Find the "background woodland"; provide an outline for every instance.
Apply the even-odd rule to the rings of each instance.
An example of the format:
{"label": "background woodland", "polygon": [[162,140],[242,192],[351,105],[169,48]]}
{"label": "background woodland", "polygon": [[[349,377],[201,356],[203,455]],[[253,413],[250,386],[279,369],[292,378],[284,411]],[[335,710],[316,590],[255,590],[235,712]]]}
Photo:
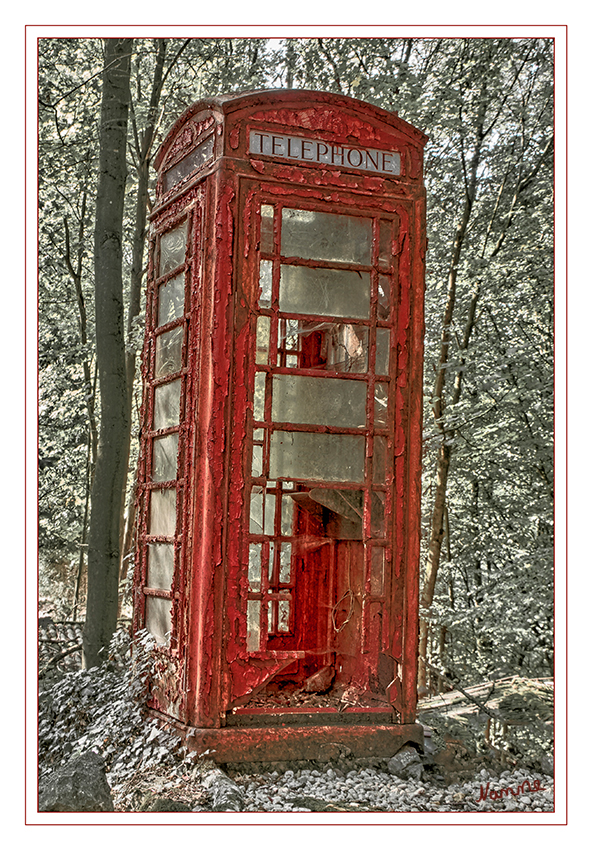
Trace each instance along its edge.
{"label": "background woodland", "polygon": [[[109,507],[119,535],[119,616],[129,615],[135,468],[141,393],[139,361],[144,329],[145,241],[155,175],[150,165],[164,135],[183,109],[202,97],[257,88],[302,88],[341,92],[393,111],[428,134],[425,165],[428,213],[424,406],[423,550],[421,568],[421,689],[433,690],[451,681],[471,682],[493,675],[550,676],[553,672],[553,236],[553,42],[539,39],[290,39],[278,41],[244,39],[128,39],[129,87],[122,250],[123,278],[120,329],[125,362],[128,414],[121,442],[126,472],[125,499]],[[43,39],[39,43],[39,536],[41,606],[59,620],[85,619],[87,567],[93,556],[92,514],[100,509],[91,492],[101,434],[101,388],[98,380],[93,235],[101,209],[97,202],[100,144],[99,122],[106,45],[101,39]]]}

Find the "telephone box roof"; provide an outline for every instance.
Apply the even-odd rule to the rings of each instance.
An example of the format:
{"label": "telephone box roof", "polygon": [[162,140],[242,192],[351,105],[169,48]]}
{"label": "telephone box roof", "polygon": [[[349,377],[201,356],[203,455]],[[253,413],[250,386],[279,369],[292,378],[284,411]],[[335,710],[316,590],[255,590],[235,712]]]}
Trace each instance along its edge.
{"label": "telephone box roof", "polygon": [[[154,160],[154,168],[160,169],[170,147],[182,127],[194,116],[204,112],[218,113],[221,118],[247,119],[256,115],[263,121],[265,111],[279,113],[283,110],[303,111],[303,129],[317,129],[308,122],[314,121],[310,114],[305,114],[307,110],[316,111],[318,121],[319,110],[340,111],[361,118],[374,125],[381,125],[385,129],[404,137],[408,144],[421,149],[428,140],[428,136],[398,116],[395,111],[389,111],[364,101],[344,95],[320,91],[291,89],[265,89],[232,94],[220,95],[198,101],[186,109],[175,122],[167,134]],[[276,121],[282,116],[278,115]]]}

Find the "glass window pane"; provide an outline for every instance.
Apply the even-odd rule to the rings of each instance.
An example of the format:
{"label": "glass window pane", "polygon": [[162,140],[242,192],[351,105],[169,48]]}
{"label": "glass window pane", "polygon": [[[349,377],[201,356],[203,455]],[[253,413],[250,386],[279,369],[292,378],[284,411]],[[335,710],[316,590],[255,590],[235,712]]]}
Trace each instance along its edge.
{"label": "glass window pane", "polygon": [[288,495],[284,494],[282,497],[281,508],[281,534],[285,536],[291,536],[293,533],[293,519],[294,503],[292,498]]}
{"label": "glass window pane", "polygon": [[389,375],[390,331],[388,328],[376,328],[376,355],[375,374]]}
{"label": "glass window pane", "polygon": [[289,543],[282,543],[280,549],[280,562],[279,583],[286,584],[291,581],[291,569],[292,545]]}
{"label": "glass window pane", "polygon": [[253,411],[254,419],[258,421],[263,421],[265,417],[265,392],[266,374],[263,372],[257,372],[255,376]]}
{"label": "glass window pane", "polygon": [[206,162],[213,156],[214,146],[214,136],[212,135],[200,144],[192,151],[164,174],[163,185],[164,191],[167,192],[174,186]]}
{"label": "glass window pane", "polygon": [[372,248],[372,223],[370,219],[327,213],[284,208],[282,214],[281,255],[288,257],[294,257],[370,265]]}
{"label": "glass window pane", "polygon": [[263,534],[263,492],[261,487],[253,487],[251,494],[250,507],[250,534]]}
{"label": "glass window pane", "polygon": [[184,274],[180,274],[163,284],[159,288],[158,319],[158,327],[181,317],[184,313],[185,283]]}
{"label": "glass window pane", "polygon": [[393,225],[391,221],[381,221],[379,229],[379,264],[382,266],[389,266],[392,258],[392,245]]}
{"label": "glass window pane", "polygon": [[377,306],[378,318],[383,321],[388,319],[390,311],[390,301],[391,281],[389,276],[383,275],[379,275],[378,288],[378,304]]}
{"label": "glass window pane", "polygon": [[385,537],[385,502],[386,496],[384,492],[378,491],[373,491],[371,499],[371,532],[373,536],[380,537]]}
{"label": "glass window pane", "polygon": [[247,651],[254,652],[258,651],[260,647],[260,616],[261,604],[260,600],[247,600]]}
{"label": "glass window pane", "polygon": [[282,312],[357,318],[368,318],[370,313],[370,275],[365,272],[331,269],[318,269],[284,264],[281,268],[279,302],[279,307]]}
{"label": "glass window pane", "polygon": [[184,335],[184,326],[179,326],[156,337],[155,374],[155,378],[160,378],[179,371],[182,366],[182,350]]}
{"label": "glass window pane", "polygon": [[255,363],[268,365],[269,354],[270,320],[270,316],[260,316],[257,318],[256,335],[256,354]]}
{"label": "glass window pane", "polygon": [[181,378],[169,383],[157,386],[154,391],[154,419],[153,426],[154,430],[158,430],[175,426],[179,424],[180,397],[181,389]]}
{"label": "glass window pane", "polygon": [[266,493],[265,502],[265,510],[264,533],[267,535],[274,536],[275,505],[275,494],[271,493]]}
{"label": "glass window pane", "polygon": [[388,404],[389,384],[377,382],[375,385],[375,398],[374,421],[375,428],[383,428],[387,426],[388,410]]}
{"label": "glass window pane", "polygon": [[259,445],[253,445],[252,466],[252,477],[258,477],[262,475],[263,465],[263,447]]}
{"label": "glass window pane", "polygon": [[171,231],[162,235],[160,241],[160,255],[159,276],[163,275],[184,263],[186,246],[187,230],[188,223],[186,219],[180,226]]}
{"label": "glass window pane", "polygon": [[178,434],[174,433],[155,439],[153,445],[152,480],[156,482],[176,480],[177,473]]}
{"label": "glass window pane", "polygon": [[266,260],[261,260],[260,265],[260,274],[259,283],[260,289],[259,306],[264,307],[270,307],[272,298],[272,270],[273,266],[272,261]]}
{"label": "glass window pane", "polygon": [[364,427],[366,422],[366,394],[367,386],[365,381],[325,378],[283,374],[273,376],[272,409],[272,420],[276,422],[288,422],[301,424],[324,425],[339,427]]}
{"label": "glass window pane", "polygon": [[176,525],[176,491],[174,488],[163,490],[152,490],[150,498],[150,523],[149,534],[156,536],[164,536],[171,537],[175,535]]}
{"label": "glass window pane", "polygon": [[248,575],[249,589],[254,592],[259,592],[261,588],[261,553],[262,543],[253,543],[249,545],[249,556]]}
{"label": "glass window pane", "polygon": [[261,227],[260,250],[264,253],[273,253],[273,233],[274,207],[270,205],[262,204],[261,209]]}
{"label": "glass window pane", "polygon": [[147,586],[154,589],[171,590],[174,568],[174,548],[173,544],[165,543],[152,543],[148,545],[148,557]]}
{"label": "glass window pane", "polygon": [[171,600],[162,598],[150,596],[146,598],[146,628],[156,639],[159,644],[164,644],[168,643],[168,636],[171,630],[171,616],[172,604]]}
{"label": "glass window pane", "polygon": [[307,479],[323,481],[341,481],[362,482],[364,478],[365,437],[349,435],[321,434],[302,432],[274,431],[271,436],[270,463],[270,477],[275,478],[286,478]]}
{"label": "glass window pane", "polygon": [[373,481],[377,484],[384,484],[386,481],[386,469],[387,447],[387,438],[382,436],[375,436],[373,442]]}

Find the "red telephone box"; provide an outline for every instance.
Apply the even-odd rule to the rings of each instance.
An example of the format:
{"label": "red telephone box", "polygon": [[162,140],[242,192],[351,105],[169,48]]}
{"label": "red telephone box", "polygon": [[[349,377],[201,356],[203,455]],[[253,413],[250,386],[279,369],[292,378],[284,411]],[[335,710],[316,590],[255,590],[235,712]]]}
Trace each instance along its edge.
{"label": "red telephone box", "polygon": [[157,155],[157,199],[151,224],[138,507],[135,628],[146,628],[158,639],[158,674],[152,684],[152,710],[175,724],[193,747],[212,750],[218,762],[332,757],[339,753],[389,756],[406,741],[422,742],[421,727],[415,723],[418,601],[425,202],[421,154],[427,137],[392,113],[338,94],[280,90],[219,97],[193,105],[175,123]]}

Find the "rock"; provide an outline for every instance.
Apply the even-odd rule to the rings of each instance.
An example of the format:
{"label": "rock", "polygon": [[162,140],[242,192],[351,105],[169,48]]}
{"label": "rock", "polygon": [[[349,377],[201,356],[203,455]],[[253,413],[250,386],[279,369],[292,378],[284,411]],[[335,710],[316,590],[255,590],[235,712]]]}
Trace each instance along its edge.
{"label": "rock", "polygon": [[552,756],[545,755],[541,760],[541,769],[545,775],[554,776],[554,760]]}
{"label": "rock", "polygon": [[71,758],[66,765],[56,770],[40,788],[39,799],[39,810],[49,812],[89,812],[114,811],[110,789],[106,778],[104,762],[98,754],[90,751],[79,756]]}
{"label": "rock", "polygon": [[335,676],[335,671],[333,666],[329,665],[324,667],[306,679],[304,686],[304,690],[308,693],[322,693],[327,691],[331,685]]}
{"label": "rock", "polygon": [[388,761],[387,768],[390,773],[402,779],[414,779],[418,780],[422,778],[423,769],[420,756],[412,746],[405,746]]}
{"label": "rock", "polygon": [[205,778],[203,782],[203,787],[207,789],[212,799],[212,811],[242,811],[244,803],[244,797],[241,788],[226,774],[219,770],[212,770]]}

